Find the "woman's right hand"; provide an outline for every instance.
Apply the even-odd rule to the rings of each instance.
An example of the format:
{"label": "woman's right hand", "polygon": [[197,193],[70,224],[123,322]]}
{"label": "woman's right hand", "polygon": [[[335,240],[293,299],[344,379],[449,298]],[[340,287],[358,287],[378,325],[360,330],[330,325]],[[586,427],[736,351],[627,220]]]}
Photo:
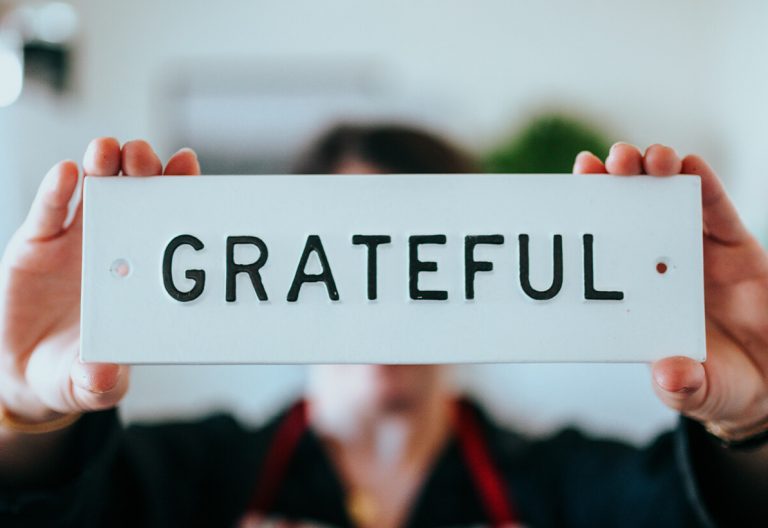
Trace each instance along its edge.
{"label": "woman's right hand", "polygon": [[[76,162],[64,161],[54,166],[43,179],[26,220],[11,239],[0,262],[0,406],[19,420],[32,423],[50,420],[64,414],[101,410],[115,406],[128,390],[129,367],[112,364],[82,363],[79,358],[82,225],[82,201],[77,205],[72,219],[68,222],[68,205],[75,193],[79,174]],[[165,167],[148,143],[141,141],[131,141],[122,146],[112,137],[92,140],[85,153],[83,168],[86,177],[111,176],[195,175],[201,172],[195,153],[185,148],[173,155]]]}

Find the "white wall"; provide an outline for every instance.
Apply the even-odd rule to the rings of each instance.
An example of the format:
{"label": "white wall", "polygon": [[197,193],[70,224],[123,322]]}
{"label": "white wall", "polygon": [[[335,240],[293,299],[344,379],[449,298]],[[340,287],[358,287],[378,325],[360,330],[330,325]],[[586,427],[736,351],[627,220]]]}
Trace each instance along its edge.
{"label": "white wall", "polygon": [[[158,142],[162,155],[170,154],[155,94],[177,60],[354,60],[381,63],[393,81],[393,89],[407,96],[432,98],[456,112],[448,131],[474,148],[483,148],[537,110],[554,106],[597,120],[612,136],[642,145],[664,141],[683,152],[700,151],[721,172],[750,226],[762,234],[766,220],[762,204],[766,191],[768,112],[763,99],[768,83],[764,54],[768,5],[758,0],[729,3],[697,0],[625,2],[589,1],[456,0],[388,1],[331,0],[233,1],[204,2],[132,0],[128,2],[73,0],[83,16],[83,34],[77,57],[75,94],[62,100],[26,94],[15,106],[0,110],[0,240],[19,222],[37,183],[51,163],[63,157],[79,158],[90,137],[107,134],[126,140],[140,136]],[[646,366],[586,365],[464,367],[461,377],[503,418],[539,431],[573,419],[594,430],[643,439],[673,419],[652,396]],[[218,406],[229,407],[253,421],[274,410],[287,394],[297,392],[304,375],[300,368],[276,367],[146,367],[136,369],[133,389],[123,409],[130,417],[200,412]]]}

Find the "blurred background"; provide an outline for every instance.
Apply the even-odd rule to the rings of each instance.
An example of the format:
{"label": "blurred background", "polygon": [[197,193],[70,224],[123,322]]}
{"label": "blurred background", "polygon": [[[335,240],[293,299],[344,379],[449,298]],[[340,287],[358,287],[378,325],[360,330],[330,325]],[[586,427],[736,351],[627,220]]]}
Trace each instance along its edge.
{"label": "blurred background", "polygon": [[[656,141],[705,156],[724,179],[747,224],[764,242],[767,238],[768,142],[768,32],[768,3],[757,0],[724,3],[713,0],[578,1],[466,0],[323,0],[189,2],[180,0],[17,2],[0,0],[0,246],[20,223],[41,178],[52,164],[63,158],[80,159],[90,138],[103,135],[150,140],[164,158],[183,145],[197,149],[205,173],[279,173],[288,171],[295,156],[312,136],[336,120],[405,122],[434,129],[477,154],[490,172],[568,172],[574,155],[585,147],[603,154],[612,141],[624,140],[643,147]],[[483,402],[503,423],[539,434],[571,422],[596,434],[611,434],[640,444],[675,420],[654,397],[646,365],[577,365],[501,365],[459,367],[459,383]],[[305,374],[302,367],[270,366],[136,367],[131,391],[121,411],[128,420],[195,416],[215,410],[226,410],[251,423],[261,423],[301,390]]]}

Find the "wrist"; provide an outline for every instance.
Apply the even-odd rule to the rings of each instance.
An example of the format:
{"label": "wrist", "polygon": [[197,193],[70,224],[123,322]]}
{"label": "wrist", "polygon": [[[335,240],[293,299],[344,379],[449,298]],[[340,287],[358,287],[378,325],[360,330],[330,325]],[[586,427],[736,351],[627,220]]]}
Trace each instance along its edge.
{"label": "wrist", "polygon": [[768,418],[756,423],[736,428],[730,428],[717,422],[703,422],[704,429],[719,442],[724,447],[735,449],[750,449],[760,447],[768,443]]}
{"label": "wrist", "polygon": [[63,430],[74,424],[80,417],[81,413],[64,414],[49,410],[38,413],[21,415],[14,412],[0,404],[0,433],[20,434],[43,434]]}

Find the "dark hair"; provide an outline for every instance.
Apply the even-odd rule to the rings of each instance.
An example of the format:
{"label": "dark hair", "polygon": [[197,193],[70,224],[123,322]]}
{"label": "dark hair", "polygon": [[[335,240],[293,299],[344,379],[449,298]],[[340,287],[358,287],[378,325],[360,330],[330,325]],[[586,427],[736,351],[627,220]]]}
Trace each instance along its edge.
{"label": "dark hair", "polygon": [[473,159],[466,153],[435,134],[410,126],[389,124],[381,125],[363,125],[341,124],[333,127],[318,137],[296,164],[295,173],[312,174],[330,174],[338,171],[339,164],[346,159],[355,159],[370,163],[385,172],[398,173],[466,173],[477,172],[478,168]]}

